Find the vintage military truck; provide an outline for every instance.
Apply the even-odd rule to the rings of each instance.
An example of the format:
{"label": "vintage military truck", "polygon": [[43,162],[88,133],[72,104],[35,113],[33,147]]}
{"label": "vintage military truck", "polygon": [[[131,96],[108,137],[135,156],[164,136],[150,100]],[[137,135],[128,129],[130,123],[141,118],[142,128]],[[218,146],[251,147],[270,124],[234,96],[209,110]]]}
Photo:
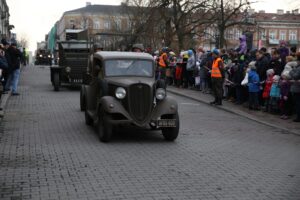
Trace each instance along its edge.
{"label": "vintage military truck", "polygon": [[86,41],[68,40],[70,41],[58,41],[58,57],[59,55],[58,65],[54,65],[50,67],[51,73],[51,81],[55,91],[59,91],[59,89],[62,84],[75,85],[80,85],[83,81],[86,74],[88,60],[90,48],[90,44]]}
{"label": "vintage military truck", "polygon": [[145,53],[123,52],[114,52],[102,51],[94,53],[93,58],[90,75],[91,75],[91,80],[88,84],[82,85],[80,96],[80,102],[81,110],[85,112],[85,121],[87,125],[95,125],[100,141],[105,142],[109,141],[116,127],[125,126],[131,126],[153,130],[161,130],[164,137],[167,141],[172,141],[177,138],[179,131],[179,124],[178,107],[177,102],[166,94],[166,86],[163,80],[155,80],[155,64],[152,56]]}

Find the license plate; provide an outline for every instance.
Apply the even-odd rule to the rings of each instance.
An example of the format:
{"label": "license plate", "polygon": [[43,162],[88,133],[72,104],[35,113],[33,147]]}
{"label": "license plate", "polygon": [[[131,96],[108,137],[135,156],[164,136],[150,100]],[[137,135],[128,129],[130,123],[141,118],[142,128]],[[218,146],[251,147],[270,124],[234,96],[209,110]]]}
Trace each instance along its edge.
{"label": "license plate", "polygon": [[157,126],[160,127],[176,127],[176,119],[160,119],[162,120],[158,120]]}

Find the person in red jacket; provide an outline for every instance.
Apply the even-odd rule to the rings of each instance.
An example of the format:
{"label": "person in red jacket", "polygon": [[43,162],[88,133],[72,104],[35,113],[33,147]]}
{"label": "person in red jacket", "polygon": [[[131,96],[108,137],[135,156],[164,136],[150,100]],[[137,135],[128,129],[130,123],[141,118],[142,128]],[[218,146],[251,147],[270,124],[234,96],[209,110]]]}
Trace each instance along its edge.
{"label": "person in red jacket", "polygon": [[270,108],[269,100],[270,96],[270,92],[273,81],[273,77],[275,73],[273,69],[269,69],[268,71],[267,69],[266,75],[267,73],[267,78],[265,84],[265,85],[262,96],[264,100],[265,106],[265,110],[263,111],[268,112]]}

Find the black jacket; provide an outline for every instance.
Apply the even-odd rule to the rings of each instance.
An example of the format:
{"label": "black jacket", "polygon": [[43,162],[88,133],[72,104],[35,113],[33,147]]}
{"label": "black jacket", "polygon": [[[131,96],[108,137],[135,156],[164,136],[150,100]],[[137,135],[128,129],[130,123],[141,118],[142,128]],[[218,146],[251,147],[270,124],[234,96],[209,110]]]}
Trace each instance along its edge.
{"label": "black jacket", "polygon": [[8,62],[10,70],[13,70],[11,71],[18,69],[20,69],[20,65],[22,58],[22,53],[17,49],[13,47],[9,47],[6,52],[7,54],[8,52],[8,57],[9,61]]}
{"label": "black jacket", "polygon": [[261,81],[267,80],[266,79],[266,72],[268,68],[269,61],[267,57],[265,56],[263,56],[263,57],[256,61],[256,70],[259,76],[260,80]]}

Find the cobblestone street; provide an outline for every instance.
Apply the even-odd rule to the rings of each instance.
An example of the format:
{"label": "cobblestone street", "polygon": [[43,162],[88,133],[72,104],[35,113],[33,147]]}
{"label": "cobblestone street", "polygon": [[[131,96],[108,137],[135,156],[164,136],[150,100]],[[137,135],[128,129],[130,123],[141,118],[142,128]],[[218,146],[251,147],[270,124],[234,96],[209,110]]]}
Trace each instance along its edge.
{"label": "cobblestone street", "polygon": [[0,199],[14,200],[25,199],[71,199],[174,199],[263,200],[300,200],[300,137],[272,128],[224,111],[181,97],[171,94],[179,103],[181,126],[180,135],[175,142],[165,142],[160,132],[156,132],[133,130],[124,130],[119,133],[115,134],[111,142],[106,144],[100,142],[92,127],[85,126],[84,116],[79,107],[79,91],[71,88],[63,88],[58,92],[54,92],[50,80],[50,67],[32,66],[23,69],[19,88],[20,96],[10,96],[5,111],[5,116],[0,125]]}

